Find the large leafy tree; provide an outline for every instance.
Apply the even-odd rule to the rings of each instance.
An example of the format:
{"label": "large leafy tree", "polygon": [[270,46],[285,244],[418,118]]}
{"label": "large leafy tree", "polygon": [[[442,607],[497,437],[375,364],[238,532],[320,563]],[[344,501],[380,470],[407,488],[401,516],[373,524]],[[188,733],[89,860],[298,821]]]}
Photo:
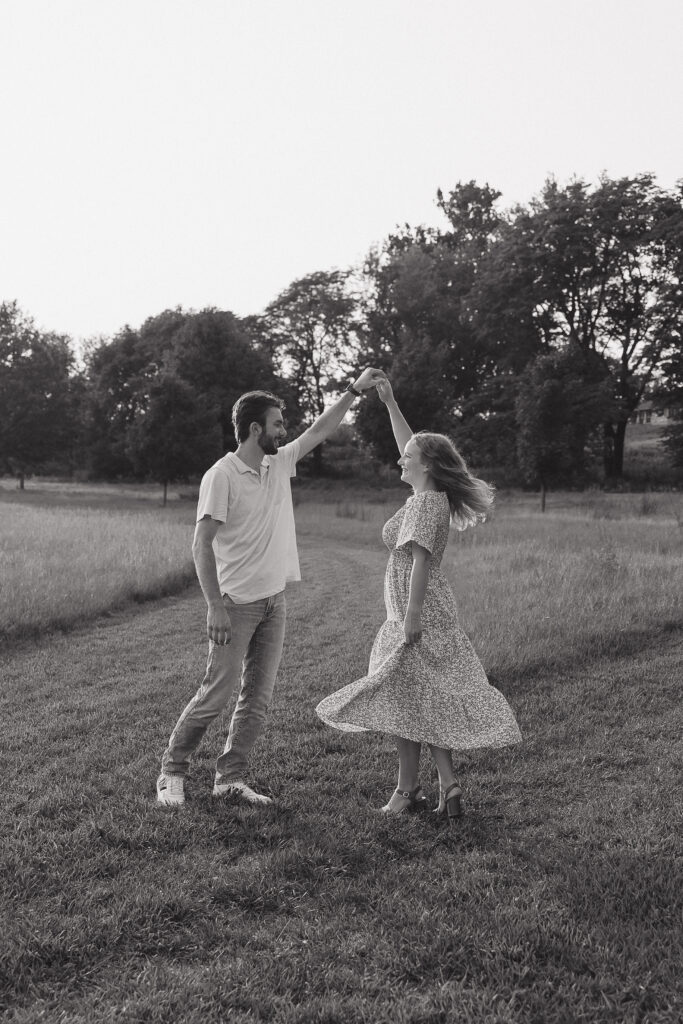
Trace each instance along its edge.
{"label": "large leafy tree", "polygon": [[[257,389],[280,389],[268,353],[257,346],[232,313],[213,309],[191,312],[176,309],[166,311],[145,321],[138,331],[126,326],[111,342],[102,342],[88,356],[88,372],[90,383],[91,456],[93,472],[106,477],[139,475],[150,460],[134,456],[134,439],[146,436],[140,427],[152,403],[155,408],[154,423],[158,422],[163,406],[159,392],[160,381],[181,381],[187,386],[198,409],[202,409],[207,425],[217,424],[220,430],[220,449],[224,451],[235,447],[231,418],[231,407],[242,392]],[[199,445],[196,452],[197,470],[204,466],[204,447]]]}
{"label": "large leafy tree", "polygon": [[[371,253],[365,267],[369,290],[365,306],[366,331],[365,342],[372,359],[389,373],[398,399],[411,426],[451,432],[459,425],[468,401],[496,371],[497,354],[489,336],[478,330],[469,301],[487,252],[499,234],[501,222],[496,206],[500,194],[489,187],[470,182],[458,185],[447,197],[439,190],[436,201],[449,223],[445,230],[405,227],[389,237],[380,249]],[[359,412],[357,424],[362,437],[384,458],[394,455],[389,423],[374,403],[368,402]]]}
{"label": "large leafy tree", "polygon": [[[252,338],[244,324],[230,312],[214,309],[207,309],[196,313],[187,314],[171,336],[165,363],[172,366],[176,374],[191,386],[205,407],[215,409],[221,429],[221,444],[224,451],[234,448],[235,444],[231,415],[232,407],[242,393],[255,389],[274,391],[287,400],[288,394],[275,370],[269,353]],[[146,322],[141,330],[141,337],[147,343],[158,334],[156,319]]]}
{"label": "large leafy tree", "polygon": [[[672,337],[669,351],[660,366],[653,392],[657,398],[670,412],[670,421],[664,435],[664,445],[672,456],[675,466],[683,467],[683,316],[679,316],[672,326]],[[667,253],[667,259],[674,265],[669,280],[667,299],[672,309],[683,310],[683,229],[681,224],[680,207],[683,200],[683,181],[678,183],[677,202],[672,203],[671,216],[660,228],[659,238]]]}
{"label": "large leafy tree", "polygon": [[88,429],[91,470],[97,476],[109,479],[134,475],[134,469],[127,450],[127,432],[139,412],[144,409],[145,397],[144,381],[151,363],[153,370],[162,362],[161,352],[155,361],[143,344],[138,331],[126,326],[110,341],[103,339],[86,353],[86,371],[88,382]]}
{"label": "large leafy tree", "polygon": [[[263,348],[270,352],[280,376],[287,381],[293,393],[292,413],[309,423],[324,411],[330,393],[343,388],[351,377],[357,374],[360,343],[359,299],[354,290],[351,272],[334,270],[314,273],[294,281],[267,307],[263,315],[253,322],[253,329]],[[317,473],[322,469],[322,446],[317,446],[313,456]]]}
{"label": "large leafy tree", "polygon": [[681,248],[683,241],[683,207],[680,194],[667,193],[656,185],[652,174],[614,180],[604,177],[593,190],[584,181],[574,181],[562,188],[552,179],[529,207],[516,209],[488,254],[476,291],[477,314],[484,330],[518,346],[520,330],[548,351],[570,344],[598,360],[611,376],[616,403],[603,426],[605,475],[612,478],[623,473],[624,439],[628,420],[680,338],[683,309],[680,284]]}
{"label": "large leafy tree", "polygon": [[56,459],[68,457],[76,431],[76,413],[73,384],[74,374],[74,358],[69,339],[64,336],[39,331],[31,318],[20,310],[16,302],[5,302],[0,305],[0,465],[19,477],[19,486],[23,489],[25,475]]}

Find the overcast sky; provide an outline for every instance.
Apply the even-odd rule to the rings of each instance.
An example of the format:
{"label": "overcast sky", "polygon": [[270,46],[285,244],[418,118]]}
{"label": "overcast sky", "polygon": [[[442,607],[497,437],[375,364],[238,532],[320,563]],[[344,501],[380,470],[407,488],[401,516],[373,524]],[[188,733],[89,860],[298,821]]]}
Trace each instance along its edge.
{"label": "overcast sky", "polygon": [[229,0],[0,0],[0,106],[2,141],[0,168],[0,300],[16,300],[41,326],[79,338],[112,333],[172,306],[228,308],[240,316],[258,312],[294,279],[312,271],[351,266],[399,223],[441,224],[435,192],[473,178],[501,190],[505,206],[531,199],[551,172],[563,183],[574,174],[594,183],[602,170],[615,177],[652,170],[666,189],[683,177],[683,3],[679,0]]}

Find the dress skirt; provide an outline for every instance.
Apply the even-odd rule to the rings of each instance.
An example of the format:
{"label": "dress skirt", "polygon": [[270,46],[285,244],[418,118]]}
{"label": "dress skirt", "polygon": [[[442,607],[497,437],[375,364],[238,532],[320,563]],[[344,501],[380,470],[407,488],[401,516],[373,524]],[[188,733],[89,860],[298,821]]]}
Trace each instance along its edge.
{"label": "dress skirt", "polygon": [[[391,549],[384,588],[387,617],[374,640],[367,674],[324,698],[315,709],[324,723],[343,731],[378,731],[452,750],[504,747],[522,741],[516,719],[505,697],[489,683],[483,667],[465,632],[459,626],[455,598],[449,583],[438,564],[431,564],[422,612],[422,638],[409,646],[405,641],[403,622],[408,601],[413,558],[409,543]],[[446,540],[430,533],[401,529],[401,517],[396,525],[391,520],[385,525],[384,542],[400,542],[407,532],[437,554],[439,562],[449,532],[446,518]],[[435,511],[433,498],[427,510],[420,502],[420,518]]]}

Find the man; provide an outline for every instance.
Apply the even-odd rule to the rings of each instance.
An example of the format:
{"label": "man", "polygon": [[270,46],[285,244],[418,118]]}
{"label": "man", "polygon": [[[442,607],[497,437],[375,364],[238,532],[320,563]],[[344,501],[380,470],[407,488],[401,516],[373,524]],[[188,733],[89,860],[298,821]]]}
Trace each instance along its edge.
{"label": "man", "polygon": [[207,605],[208,660],[205,675],[197,692],[181,714],[164,753],[156,790],[159,804],[181,806],[185,802],[184,783],[190,760],[210,723],[227,707],[239,677],[242,681],[223,754],[217,759],[213,796],[234,796],[252,804],[270,804],[272,799],[253,790],[245,781],[249,755],[264,723],[282,653],[285,628],[285,583],[300,580],[290,481],[296,473],[296,463],[330,435],[341,422],[355,398],[386,377],[382,371],[369,368],[300,437],[287,445],[282,402],[272,394],[260,391],[243,394],[233,406],[232,417],[238,449],[219,460],[202,478],[192,550],[197,573]]}

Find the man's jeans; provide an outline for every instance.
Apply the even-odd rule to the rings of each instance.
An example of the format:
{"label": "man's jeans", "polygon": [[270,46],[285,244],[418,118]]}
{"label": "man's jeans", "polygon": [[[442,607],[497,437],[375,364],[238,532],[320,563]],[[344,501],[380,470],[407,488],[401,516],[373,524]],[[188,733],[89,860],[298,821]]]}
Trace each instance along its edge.
{"label": "man's jeans", "polygon": [[234,604],[227,595],[223,596],[232,626],[232,639],[225,647],[210,641],[206,673],[196,694],[181,714],[162,759],[162,771],[167,774],[188,774],[190,756],[195,752],[208,726],[226,709],[241,673],[241,685],[224,752],[216,761],[216,770],[226,781],[242,779],[246,769],[249,755],[261,731],[271,699],[284,641],[286,612],[285,595],[283,591],[274,596],[246,604]]}

